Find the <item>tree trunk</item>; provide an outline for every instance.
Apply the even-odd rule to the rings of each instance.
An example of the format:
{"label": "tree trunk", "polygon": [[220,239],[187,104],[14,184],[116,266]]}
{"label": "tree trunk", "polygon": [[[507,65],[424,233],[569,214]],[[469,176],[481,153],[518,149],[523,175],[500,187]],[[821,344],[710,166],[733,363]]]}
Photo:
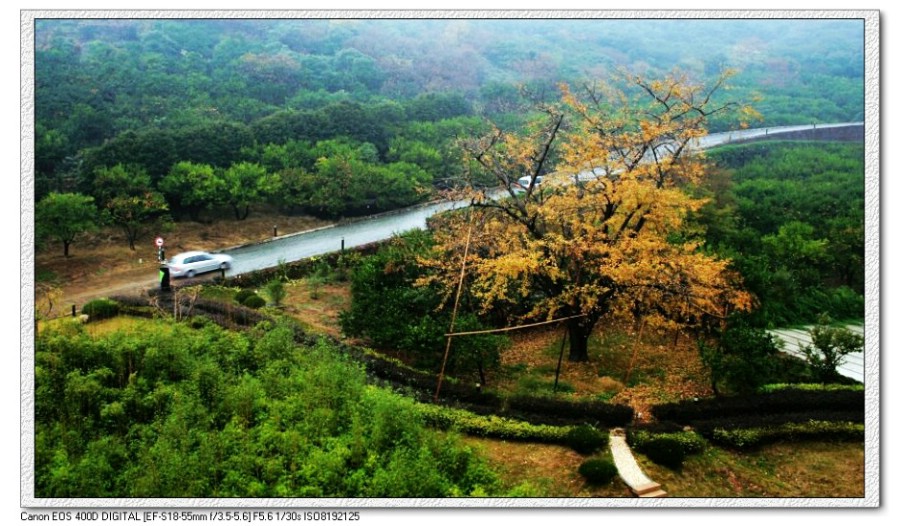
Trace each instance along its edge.
{"label": "tree trunk", "polygon": [[135,242],[137,235],[137,231],[126,226],[125,229],[127,239],[129,244],[129,248],[133,251],[136,251]]}
{"label": "tree trunk", "polygon": [[570,341],[569,354],[569,362],[588,362],[588,349],[587,345],[590,334],[594,325],[584,318],[578,318],[567,321],[567,327]]}
{"label": "tree trunk", "polygon": [[480,381],[480,386],[483,388],[486,384],[486,378],[485,371],[483,361],[479,356],[478,365],[478,370]]}
{"label": "tree trunk", "polygon": [[235,220],[240,220],[242,219],[241,215],[241,211],[239,205],[235,203],[231,202],[231,206],[234,214]]}
{"label": "tree trunk", "polygon": [[63,240],[64,248],[64,257],[67,258],[69,257],[69,251],[70,241]]}

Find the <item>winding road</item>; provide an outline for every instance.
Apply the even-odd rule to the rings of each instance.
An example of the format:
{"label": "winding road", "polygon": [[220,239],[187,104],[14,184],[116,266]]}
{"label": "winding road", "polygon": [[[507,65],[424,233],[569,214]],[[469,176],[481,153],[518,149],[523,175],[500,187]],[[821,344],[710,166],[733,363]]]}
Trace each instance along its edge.
{"label": "winding road", "polygon": [[[342,247],[351,248],[388,239],[394,235],[415,229],[425,228],[427,218],[442,211],[467,206],[465,201],[453,202],[442,202],[416,206],[308,232],[285,236],[250,245],[222,250],[235,258],[235,265],[225,276],[230,276],[276,266],[282,261],[287,263],[314,256],[338,251]],[[711,134],[699,139],[697,147],[702,150],[731,143],[738,143],[782,137],[799,132],[814,130],[862,128],[864,123],[837,123],[839,124],[788,126],[750,129]]]}
{"label": "winding road", "polygon": [[[343,248],[351,248],[385,240],[397,234],[426,227],[426,220],[435,214],[446,210],[468,206],[466,201],[451,202],[445,201],[411,207],[377,215],[340,223],[319,229],[282,236],[251,244],[219,250],[235,257],[234,266],[226,272],[226,277],[242,274],[337,251]],[[703,150],[727,144],[777,138],[791,138],[798,133],[814,130],[828,130],[840,132],[856,132],[862,137],[863,123],[825,124],[758,128],[711,134],[699,139],[697,147]],[[155,286],[157,281],[136,282],[125,288],[97,290],[92,297],[130,293]]]}

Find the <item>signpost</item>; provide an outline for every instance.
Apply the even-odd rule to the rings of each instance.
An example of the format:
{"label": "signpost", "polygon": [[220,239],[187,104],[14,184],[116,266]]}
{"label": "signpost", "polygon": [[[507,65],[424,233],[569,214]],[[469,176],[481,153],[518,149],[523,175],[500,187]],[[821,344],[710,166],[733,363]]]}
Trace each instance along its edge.
{"label": "signpost", "polygon": [[155,242],[158,252],[158,262],[162,262],[165,260],[165,256],[164,241],[162,237],[156,237]]}

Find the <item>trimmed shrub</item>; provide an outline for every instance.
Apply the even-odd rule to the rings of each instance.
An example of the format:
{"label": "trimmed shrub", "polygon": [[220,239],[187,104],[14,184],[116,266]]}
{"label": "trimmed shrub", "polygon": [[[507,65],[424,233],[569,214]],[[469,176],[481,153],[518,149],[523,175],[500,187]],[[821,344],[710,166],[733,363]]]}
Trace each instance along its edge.
{"label": "trimmed shrub", "polygon": [[111,318],[117,316],[119,312],[119,305],[117,302],[103,298],[101,299],[96,299],[89,302],[82,307],[81,313],[88,315],[91,321]]}
{"label": "trimmed shrub", "polygon": [[608,445],[608,435],[590,426],[582,425],[573,428],[566,434],[566,444],[578,453],[585,454],[591,454],[606,448]]}
{"label": "trimmed shrub", "polygon": [[670,437],[663,436],[650,439],[642,447],[643,452],[649,459],[655,463],[675,470],[679,470],[683,463],[685,456],[685,450],[680,441]]}
{"label": "trimmed shrub", "polygon": [[590,485],[605,485],[610,483],[617,476],[618,472],[614,463],[610,460],[606,458],[593,458],[585,461],[579,466],[578,470],[579,474],[583,476]]}
{"label": "trimmed shrub", "polygon": [[610,427],[623,426],[631,422],[634,412],[632,408],[628,406],[597,401],[577,402],[569,400],[563,400],[544,397],[524,396],[515,396],[508,400],[509,411],[519,411],[580,420]]}
{"label": "trimmed shrub", "polygon": [[658,438],[663,438],[676,441],[680,443],[686,455],[700,453],[706,448],[707,444],[705,439],[698,433],[691,431],[659,432],[655,432],[644,429],[628,429],[626,438],[631,448],[639,452],[645,453],[645,448],[648,443]]}
{"label": "trimmed shrub", "polygon": [[783,413],[794,413],[818,411],[824,408],[834,411],[851,411],[864,414],[864,392],[848,390],[813,391],[796,389],[785,389],[774,392],[715,399],[691,400],[655,406],[650,411],[659,420],[666,420],[686,424],[702,420]]}
{"label": "trimmed shrub", "polygon": [[571,428],[566,426],[558,426],[536,425],[491,415],[481,416],[467,411],[428,404],[417,404],[418,410],[427,425],[441,429],[453,429],[459,432],[476,436],[499,438],[509,440],[560,444],[564,444],[568,433]]}
{"label": "trimmed shrub", "polygon": [[249,308],[254,309],[258,309],[265,306],[266,302],[263,298],[256,294],[254,294],[244,299],[243,305]]}
{"label": "trimmed shrub", "polygon": [[597,385],[602,392],[610,395],[614,395],[622,391],[626,387],[623,383],[615,379],[608,376],[603,376],[598,379]]}
{"label": "trimmed shrub", "polygon": [[781,441],[795,441],[819,439],[840,440],[864,440],[864,423],[810,420],[804,423],[788,423],[776,426],[760,428],[742,428],[730,429],[716,428],[711,432],[710,440],[720,445],[741,449],[751,449],[766,444]]}
{"label": "trimmed shrub", "polygon": [[236,302],[243,305],[246,299],[257,294],[251,289],[242,289],[234,295],[234,299]]}
{"label": "trimmed shrub", "polygon": [[816,391],[864,391],[864,384],[860,383],[848,384],[831,384],[809,383],[795,384],[779,383],[777,384],[769,384],[762,386],[759,390],[760,393],[769,393],[787,390]]}
{"label": "trimmed shrub", "polygon": [[845,422],[864,423],[864,416],[862,412],[833,411],[827,409],[818,411],[809,411],[798,413],[786,413],[763,415],[750,415],[725,418],[694,421],[694,427],[700,434],[709,437],[714,429],[768,428],[794,423],[803,423],[811,420],[827,422]]}

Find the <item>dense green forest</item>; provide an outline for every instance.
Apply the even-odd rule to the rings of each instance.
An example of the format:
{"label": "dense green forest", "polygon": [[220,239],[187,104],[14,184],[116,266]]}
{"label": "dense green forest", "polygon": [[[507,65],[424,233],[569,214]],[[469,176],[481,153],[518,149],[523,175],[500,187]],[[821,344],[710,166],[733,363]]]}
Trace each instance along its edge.
{"label": "dense green forest", "polygon": [[[35,22],[35,201],[53,193],[79,193],[94,197],[96,207],[122,217],[121,202],[154,193],[150,216],[198,217],[202,214],[232,214],[244,218],[253,204],[328,217],[371,213],[421,201],[438,188],[452,186],[463,170],[454,139],[478,134],[490,122],[515,128],[536,102],[559,100],[559,82],[580,85],[614,77],[620,67],[654,76],[678,68],[706,81],[726,67],[740,70],[728,97],[753,101],[767,125],[862,120],[862,22],[818,20],[767,21],[664,20],[45,20]],[[145,182],[110,195],[101,174],[113,169]],[[732,128],[737,122],[713,116],[711,130]]]}
{"label": "dense green forest", "polygon": [[748,145],[723,147],[713,151],[709,156],[718,168],[712,170],[708,185],[712,194],[711,203],[700,213],[700,222],[706,227],[706,242],[711,249],[729,258],[742,276],[746,287],[756,295],[759,305],[752,315],[755,325],[772,327],[813,322],[823,312],[842,320],[863,318],[865,189],[864,182],[864,144],[841,143],[764,142]]}

